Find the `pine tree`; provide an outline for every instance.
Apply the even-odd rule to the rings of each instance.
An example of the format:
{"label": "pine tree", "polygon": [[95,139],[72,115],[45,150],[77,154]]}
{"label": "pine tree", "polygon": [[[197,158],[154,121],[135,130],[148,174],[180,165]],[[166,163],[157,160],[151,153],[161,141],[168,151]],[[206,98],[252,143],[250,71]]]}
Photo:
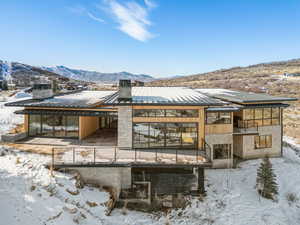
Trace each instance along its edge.
{"label": "pine tree", "polygon": [[272,165],[268,157],[264,157],[262,161],[260,166],[257,171],[257,175],[256,186],[258,192],[262,197],[275,200],[278,193],[278,185],[276,182],[276,175],[275,175],[273,170]]}

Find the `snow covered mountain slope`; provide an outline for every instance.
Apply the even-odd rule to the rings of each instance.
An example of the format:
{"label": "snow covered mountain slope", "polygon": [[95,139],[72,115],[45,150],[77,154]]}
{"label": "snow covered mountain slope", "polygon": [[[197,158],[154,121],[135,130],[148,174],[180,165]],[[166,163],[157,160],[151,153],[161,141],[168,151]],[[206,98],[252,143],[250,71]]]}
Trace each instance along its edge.
{"label": "snow covered mountain slope", "polygon": [[1,61],[0,59],[0,80],[7,80],[11,79],[11,67],[12,67],[10,62],[5,61]]}
{"label": "snow covered mountain slope", "polygon": [[137,80],[147,82],[152,81],[155,79],[149,75],[142,74],[138,74],[138,75],[126,72],[108,73],[103,73],[94,71],[90,71],[73,69],[63,66],[57,66],[55,67],[40,67],[44,70],[48,70],[48,71],[56,73],[69,78],[79,80],[90,82],[101,83],[114,83],[118,82],[118,80],[122,79],[126,79]]}

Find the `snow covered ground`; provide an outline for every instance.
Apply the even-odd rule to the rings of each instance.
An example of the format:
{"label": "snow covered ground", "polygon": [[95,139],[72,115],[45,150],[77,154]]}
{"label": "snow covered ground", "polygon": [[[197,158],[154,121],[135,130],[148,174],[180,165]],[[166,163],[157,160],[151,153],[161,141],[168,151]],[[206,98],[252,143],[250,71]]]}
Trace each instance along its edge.
{"label": "snow covered ground", "polygon": [[[277,203],[259,197],[255,189],[256,172],[261,160],[251,160],[243,162],[237,169],[223,170],[206,169],[206,184],[207,196],[203,200],[193,199],[188,207],[182,210],[174,210],[168,215],[168,219],[163,215],[156,215],[132,211],[123,214],[123,210],[119,209],[114,210],[110,216],[105,216],[105,208],[104,204],[108,199],[108,194],[99,188],[87,187],[80,189],[75,188],[75,180],[71,175],[55,172],[55,176],[51,177],[48,170],[42,166],[50,159],[48,157],[36,154],[20,152],[13,149],[8,149],[0,146],[0,225],[37,225],[41,224],[48,225],[52,224],[59,225],[87,224],[126,225],[166,224],[166,220],[173,225],[207,225],[211,224],[220,225],[296,225],[300,224],[300,201],[296,198],[294,202],[287,200],[287,194],[294,194],[300,199],[300,155],[289,147],[285,147],[283,158],[271,159],[279,186],[279,194]],[[23,119],[11,114],[15,109],[2,107],[0,102],[0,131],[4,133]],[[95,207],[90,207],[87,201],[97,203]],[[77,195],[70,194],[67,189],[73,192],[80,191]]]}

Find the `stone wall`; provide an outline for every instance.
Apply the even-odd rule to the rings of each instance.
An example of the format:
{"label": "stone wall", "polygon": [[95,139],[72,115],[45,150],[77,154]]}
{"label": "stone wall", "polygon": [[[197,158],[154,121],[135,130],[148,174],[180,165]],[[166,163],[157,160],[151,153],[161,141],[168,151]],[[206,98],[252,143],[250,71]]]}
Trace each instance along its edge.
{"label": "stone wall", "polygon": [[[206,135],[205,140],[210,147],[211,151],[211,155],[212,165],[213,168],[225,168],[232,167],[233,163],[233,149],[232,151],[233,145],[233,135],[231,134],[209,134],[211,135]],[[230,158],[228,159],[214,159],[213,146],[215,144],[231,144],[231,149]]]}
{"label": "stone wall", "polygon": [[132,106],[120,106],[118,109],[118,146],[119,148],[130,149],[132,148]]}

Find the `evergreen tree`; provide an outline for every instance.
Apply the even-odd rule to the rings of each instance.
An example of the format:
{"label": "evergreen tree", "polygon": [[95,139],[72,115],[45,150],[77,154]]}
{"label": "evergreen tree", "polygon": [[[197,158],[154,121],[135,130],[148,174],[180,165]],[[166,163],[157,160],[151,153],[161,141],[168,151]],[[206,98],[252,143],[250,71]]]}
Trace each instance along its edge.
{"label": "evergreen tree", "polygon": [[262,161],[260,166],[257,171],[257,175],[256,186],[258,192],[262,197],[275,200],[278,193],[278,186],[276,182],[276,175],[275,175],[273,170],[272,165],[268,157],[264,157]]}

